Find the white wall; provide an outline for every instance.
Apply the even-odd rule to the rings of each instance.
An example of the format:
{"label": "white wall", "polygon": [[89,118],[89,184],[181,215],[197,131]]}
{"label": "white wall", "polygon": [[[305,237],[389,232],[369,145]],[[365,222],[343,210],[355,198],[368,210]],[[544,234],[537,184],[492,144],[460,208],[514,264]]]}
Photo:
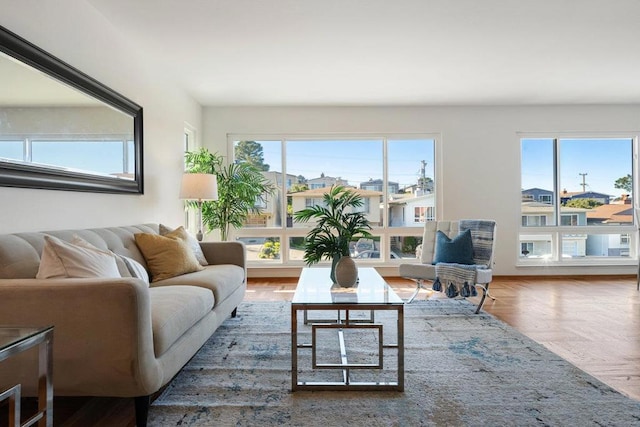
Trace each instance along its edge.
{"label": "white wall", "polygon": [[172,84],[144,58],[144,51],[129,43],[85,0],[3,0],[0,17],[0,25],[19,35],[134,101],[143,107],[144,131],[144,169],[145,195],[110,195],[47,190],[23,189],[0,187],[0,233],[26,231],[125,225],[146,222],[163,222],[172,226],[184,223],[182,204],[178,196],[183,160],[183,124],[187,122],[199,129],[201,122],[201,107]]}
{"label": "white wall", "polygon": [[442,141],[442,178],[437,184],[443,193],[442,218],[450,219],[473,218],[492,218],[498,222],[498,238],[495,271],[500,275],[567,274],[635,274],[636,267],[568,267],[548,269],[537,267],[515,267],[516,259],[519,248],[517,232],[520,220],[520,145],[517,132],[612,132],[640,130],[640,105],[608,106],[470,107],[389,107],[367,108],[351,107],[337,108],[234,108],[210,107],[203,110],[203,139],[205,147],[228,155],[227,134],[338,133],[440,133]]}

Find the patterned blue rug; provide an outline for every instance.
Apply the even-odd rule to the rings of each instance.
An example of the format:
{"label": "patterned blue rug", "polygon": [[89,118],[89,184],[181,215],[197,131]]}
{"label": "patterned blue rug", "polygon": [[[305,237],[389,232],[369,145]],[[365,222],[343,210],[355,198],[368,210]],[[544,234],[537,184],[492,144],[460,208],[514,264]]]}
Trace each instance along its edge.
{"label": "patterned blue rug", "polygon": [[[405,308],[405,392],[311,391],[291,392],[290,308],[287,302],[245,302],[239,308],[237,318],[227,320],[152,405],[148,422],[150,426],[424,426],[624,426],[640,425],[640,403],[622,395],[487,313],[473,314],[474,306],[463,300],[438,299],[431,301],[416,301]],[[368,362],[377,354],[377,332],[349,330],[347,353],[353,358]],[[320,361],[333,362],[336,357],[337,339],[324,337],[317,351]],[[385,324],[384,342],[395,342],[393,314],[383,313],[375,318]],[[395,350],[385,354],[385,366],[394,377]],[[385,380],[387,374],[372,370],[360,373],[365,377]],[[299,378],[309,375],[314,378],[308,362],[300,366]],[[335,372],[321,372],[322,379],[331,379]]]}

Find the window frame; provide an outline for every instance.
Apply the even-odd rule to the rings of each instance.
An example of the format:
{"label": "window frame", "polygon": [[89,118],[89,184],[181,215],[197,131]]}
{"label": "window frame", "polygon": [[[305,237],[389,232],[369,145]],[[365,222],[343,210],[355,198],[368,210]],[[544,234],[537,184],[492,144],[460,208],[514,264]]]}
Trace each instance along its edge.
{"label": "window frame", "polygon": [[[234,142],[243,140],[262,141],[281,141],[282,145],[281,160],[283,177],[288,175],[286,160],[286,141],[298,141],[307,140],[311,141],[334,140],[366,140],[379,139],[383,140],[382,162],[383,166],[382,175],[383,183],[386,183],[381,202],[388,209],[390,199],[388,192],[388,161],[387,144],[391,141],[429,140],[433,141],[434,181],[433,193],[435,206],[434,212],[435,218],[443,216],[443,197],[440,193],[438,183],[442,181],[442,155],[440,147],[442,138],[440,133],[423,132],[425,133],[395,133],[391,134],[367,133],[348,134],[334,133],[302,134],[227,134],[227,149],[231,159],[234,153]],[[231,229],[230,239],[241,239],[271,237],[278,237],[281,243],[280,247],[281,255],[277,262],[264,263],[248,261],[248,266],[254,268],[271,268],[298,267],[306,265],[302,260],[293,260],[289,258],[290,238],[306,237],[307,229],[294,227],[287,227],[286,220],[279,226],[260,228],[249,228]],[[372,235],[380,240],[380,258],[363,262],[378,265],[391,265],[396,266],[402,262],[411,262],[412,258],[391,258],[390,242],[398,237],[412,237],[417,234],[422,235],[422,230],[414,226],[389,226],[389,219],[386,214],[382,225],[373,225]],[[283,196],[280,208],[283,212],[287,212],[287,198]]]}
{"label": "window frame", "polygon": [[[640,243],[637,230],[637,218],[633,215],[631,224],[602,226],[596,225],[579,225],[571,226],[561,224],[562,216],[560,209],[554,209],[555,220],[560,225],[532,226],[525,226],[519,221],[517,241],[518,248],[515,258],[515,267],[540,267],[581,266],[637,265],[639,254],[638,247]],[[549,132],[516,132],[516,139],[519,147],[520,177],[522,181],[522,140],[527,139],[554,139],[553,153],[554,159],[553,172],[555,199],[552,203],[557,207],[561,207],[559,141],[570,139],[631,139],[631,151],[630,156],[632,172],[632,195],[639,195],[640,187],[636,182],[639,176],[639,169],[637,157],[639,150],[639,134],[635,132],[587,132],[581,133]],[[595,235],[605,235],[626,234],[630,235],[629,250],[629,256],[609,256],[605,257],[589,256],[574,258],[563,256],[563,235],[576,235],[574,234]],[[543,236],[551,236],[551,253],[549,257],[529,258],[520,254],[523,235],[528,236],[536,235]],[[521,192],[518,201],[520,208],[523,201]],[[523,217],[521,207],[518,212]],[[524,188],[521,180],[520,189]],[[632,209],[635,205],[629,205]]]}

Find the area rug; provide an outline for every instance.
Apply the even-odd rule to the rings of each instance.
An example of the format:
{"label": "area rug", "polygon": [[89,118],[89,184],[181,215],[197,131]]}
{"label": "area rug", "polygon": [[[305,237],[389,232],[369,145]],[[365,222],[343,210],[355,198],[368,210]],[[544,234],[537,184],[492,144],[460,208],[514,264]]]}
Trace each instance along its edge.
{"label": "area rug", "polygon": [[[291,391],[290,305],[286,302],[245,302],[238,308],[238,317],[226,321],[153,403],[149,415],[149,426],[497,426],[621,426],[640,425],[640,403],[621,394],[487,313],[473,314],[475,306],[464,300],[440,300],[413,302],[405,307],[405,391]],[[366,362],[377,354],[377,331],[349,331],[347,354]],[[318,337],[318,358],[331,362],[339,348],[332,337]],[[394,313],[384,312],[375,318],[384,325],[384,344],[394,342]],[[388,348],[385,352],[385,366],[395,375],[396,351]],[[375,378],[387,375],[375,370],[367,370],[358,374]],[[300,365],[300,379],[311,372],[309,362]],[[299,325],[302,340],[310,339],[307,326]],[[337,373],[326,371],[318,375],[329,378]],[[300,354],[302,360],[311,353],[305,349]]]}

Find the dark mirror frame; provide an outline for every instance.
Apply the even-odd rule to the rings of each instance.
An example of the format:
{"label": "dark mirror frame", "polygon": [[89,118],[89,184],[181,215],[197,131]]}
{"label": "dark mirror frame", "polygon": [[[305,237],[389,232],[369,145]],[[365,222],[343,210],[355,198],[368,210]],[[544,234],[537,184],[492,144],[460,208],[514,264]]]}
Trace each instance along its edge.
{"label": "dark mirror frame", "polygon": [[135,160],[135,173],[134,180],[126,180],[68,171],[62,171],[25,164],[15,164],[7,162],[0,162],[0,186],[75,191],[109,193],[124,193],[143,194],[143,114],[142,107],[99,82],[36,46],[0,25],[0,51],[50,76],[55,79],[88,95],[122,112],[132,116]]}

